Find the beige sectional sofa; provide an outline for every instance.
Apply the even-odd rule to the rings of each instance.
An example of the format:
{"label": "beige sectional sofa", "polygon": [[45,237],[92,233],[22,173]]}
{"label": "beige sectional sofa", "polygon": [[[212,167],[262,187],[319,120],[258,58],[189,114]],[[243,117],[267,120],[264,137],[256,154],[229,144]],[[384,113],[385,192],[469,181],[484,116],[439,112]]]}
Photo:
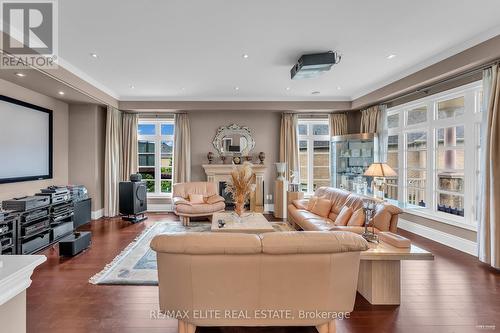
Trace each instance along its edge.
{"label": "beige sectional sofa", "polygon": [[[308,200],[294,200],[288,207],[288,221],[304,230],[313,231],[337,230],[354,232],[360,234],[364,232],[364,226],[365,218],[363,210],[363,201],[364,197],[344,190],[328,187],[320,187],[316,191],[313,197]],[[382,201],[378,200],[376,206],[375,214],[369,226],[373,226],[376,233],[383,231],[397,232],[398,215],[403,211],[395,206]]]}
{"label": "beige sectional sofa", "polygon": [[[259,234],[194,232],[156,235],[150,246],[157,254],[159,285],[159,305],[161,311],[172,314],[179,314],[179,333],[194,333],[197,326],[316,326],[320,333],[335,333],[335,320],[353,310],[357,285],[360,260],[360,252],[368,249],[367,243],[361,236],[348,232],[305,232],[294,231]],[[315,283],[307,283],[313,276]],[[307,281],[299,286],[297,281]]]}

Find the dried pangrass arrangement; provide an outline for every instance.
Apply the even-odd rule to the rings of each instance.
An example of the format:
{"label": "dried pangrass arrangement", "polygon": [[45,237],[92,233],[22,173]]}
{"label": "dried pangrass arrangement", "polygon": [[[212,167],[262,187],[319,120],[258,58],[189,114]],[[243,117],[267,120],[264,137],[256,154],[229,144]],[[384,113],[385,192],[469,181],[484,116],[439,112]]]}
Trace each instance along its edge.
{"label": "dried pangrass arrangement", "polygon": [[255,189],[255,175],[252,169],[252,163],[246,162],[241,165],[235,167],[231,173],[231,182],[228,182],[225,189],[226,193],[231,194],[235,203],[235,211],[240,217],[244,211],[244,207],[245,203],[249,200],[250,195]]}

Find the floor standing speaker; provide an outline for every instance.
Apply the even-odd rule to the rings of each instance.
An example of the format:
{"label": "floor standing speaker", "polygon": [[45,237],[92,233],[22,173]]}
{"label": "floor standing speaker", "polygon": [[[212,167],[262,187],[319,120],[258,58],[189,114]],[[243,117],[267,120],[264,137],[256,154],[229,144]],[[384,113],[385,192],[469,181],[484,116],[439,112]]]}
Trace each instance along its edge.
{"label": "floor standing speaker", "polygon": [[147,210],[147,188],[145,182],[119,182],[119,212],[123,215],[123,219],[134,222],[138,222],[146,219],[144,214]]}

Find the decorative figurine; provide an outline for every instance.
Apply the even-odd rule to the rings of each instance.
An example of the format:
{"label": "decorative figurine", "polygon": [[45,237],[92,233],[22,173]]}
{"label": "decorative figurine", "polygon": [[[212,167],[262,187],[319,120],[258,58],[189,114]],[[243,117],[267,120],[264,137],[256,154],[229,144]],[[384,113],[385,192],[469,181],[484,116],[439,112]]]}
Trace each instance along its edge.
{"label": "decorative figurine", "polygon": [[248,155],[244,157],[247,162],[252,162],[253,158],[251,155]]}
{"label": "decorative figurine", "polygon": [[208,152],[207,157],[209,164],[212,164],[214,156],[213,152],[209,151],[211,152]]}
{"label": "decorative figurine", "polygon": [[226,156],[222,155],[220,155],[220,159],[222,162],[222,164],[225,164]]}
{"label": "decorative figurine", "polygon": [[265,157],[265,153],[264,152],[260,152],[258,156],[259,160],[260,160],[260,164],[264,164]]}

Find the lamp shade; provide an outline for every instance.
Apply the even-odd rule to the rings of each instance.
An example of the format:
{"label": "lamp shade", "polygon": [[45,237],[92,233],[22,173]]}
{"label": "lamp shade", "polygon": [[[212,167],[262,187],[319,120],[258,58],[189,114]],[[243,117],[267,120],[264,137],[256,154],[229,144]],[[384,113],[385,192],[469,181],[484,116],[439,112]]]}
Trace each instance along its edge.
{"label": "lamp shade", "polygon": [[377,177],[393,177],[397,176],[397,174],[390,166],[385,163],[372,163],[366,171],[365,170],[364,176]]}

